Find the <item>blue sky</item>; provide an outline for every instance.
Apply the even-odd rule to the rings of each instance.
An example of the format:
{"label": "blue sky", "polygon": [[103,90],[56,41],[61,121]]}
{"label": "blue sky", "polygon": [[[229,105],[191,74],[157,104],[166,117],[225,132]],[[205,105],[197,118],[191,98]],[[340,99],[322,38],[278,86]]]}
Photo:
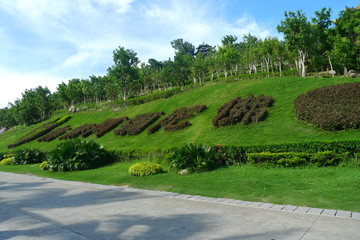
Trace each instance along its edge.
{"label": "blue sky", "polygon": [[276,27],[283,18],[284,11],[290,11],[303,10],[309,18],[314,12],[324,7],[330,7],[333,11],[332,17],[336,18],[339,12],[346,6],[353,7],[360,4],[359,0],[232,0],[161,0],[3,0],[0,4],[0,79],[1,83],[0,94],[0,108],[6,107],[9,102],[21,97],[21,93],[28,89],[34,88],[40,85],[49,87],[50,91],[55,91],[58,84],[74,78],[87,78],[91,75],[104,75],[108,67],[112,65],[112,51],[119,46],[131,49],[138,53],[140,60],[145,62],[150,58],[164,60],[173,56],[174,52],[170,44],[173,39],[182,38],[196,46],[204,41],[212,45],[219,45],[223,36],[228,34],[235,35],[239,38],[248,33],[263,38],[269,36],[275,36],[282,37],[276,32]]}

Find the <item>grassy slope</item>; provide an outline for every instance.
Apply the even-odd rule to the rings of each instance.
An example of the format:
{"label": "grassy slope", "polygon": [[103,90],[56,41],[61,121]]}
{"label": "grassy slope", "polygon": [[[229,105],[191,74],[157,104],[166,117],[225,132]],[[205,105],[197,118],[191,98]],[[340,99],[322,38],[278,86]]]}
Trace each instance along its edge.
{"label": "grassy slope", "polygon": [[[180,107],[206,104],[208,109],[190,120],[192,126],[176,132],[166,132],[162,130],[150,136],[145,132],[135,136],[114,136],[112,132],[97,140],[95,136],[88,137],[106,145],[107,149],[138,148],[146,149],[167,148],[183,145],[187,143],[194,143],[238,145],[268,144],[307,141],[326,141],[356,139],[360,139],[360,130],[350,130],[334,132],[325,131],[295,119],[293,110],[294,100],[297,96],[309,90],[328,85],[359,81],[359,79],[339,78],[322,79],[291,77],[267,78],[259,80],[242,80],[230,83],[222,83],[191,90],[164,100],[159,100],[115,112],[106,110],[94,112],[81,112],[74,114],[69,123],[73,128],[85,123],[99,123],[105,119],[125,116],[134,117],[139,114],[156,111],[163,111],[167,114]],[[245,126],[238,124],[234,126],[216,128],[212,126],[211,121],[216,114],[217,108],[227,101],[236,96],[245,97],[249,94],[273,96],[275,105],[269,109],[270,114],[264,122],[255,123]],[[22,136],[36,126],[26,128],[19,127],[0,136],[0,151],[6,151],[6,146]],[[53,149],[60,140],[56,140],[49,143],[40,143],[34,141],[14,149],[29,147],[47,150]]]}

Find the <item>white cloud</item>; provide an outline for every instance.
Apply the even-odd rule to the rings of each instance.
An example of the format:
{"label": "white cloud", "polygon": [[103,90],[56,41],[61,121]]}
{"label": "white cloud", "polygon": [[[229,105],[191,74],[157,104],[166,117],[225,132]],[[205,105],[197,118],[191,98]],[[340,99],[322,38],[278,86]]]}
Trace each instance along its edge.
{"label": "white cloud", "polygon": [[1,69],[0,67],[0,71],[1,81],[2,85],[0,89],[0,108],[7,107],[8,103],[9,102],[13,103],[17,98],[21,98],[21,94],[27,89],[32,89],[38,86],[48,87],[50,91],[54,92],[59,83],[61,83],[62,79],[51,74],[45,72],[35,73],[19,73],[10,71],[6,69]]}

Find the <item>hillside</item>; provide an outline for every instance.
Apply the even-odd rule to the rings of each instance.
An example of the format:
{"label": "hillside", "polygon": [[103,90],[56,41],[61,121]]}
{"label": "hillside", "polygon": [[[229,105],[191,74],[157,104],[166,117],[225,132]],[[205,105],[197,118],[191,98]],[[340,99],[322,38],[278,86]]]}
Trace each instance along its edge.
{"label": "hillside", "polygon": [[[154,149],[159,148],[164,149],[183,145],[187,143],[205,144],[242,145],[249,145],[283,143],[307,141],[330,141],[356,139],[360,139],[360,130],[346,130],[333,132],[323,130],[296,119],[294,113],[294,101],[297,96],[310,90],[324,86],[359,81],[359,79],[341,78],[327,78],[323,79],[292,77],[277,77],[254,80],[241,80],[229,83],[221,83],[190,90],[166,99],[159,100],[117,111],[108,110],[87,112],[80,112],[73,114],[69,122],[65,124],[74,128],[86,123],[99,123],[110,118],[119,118],[125,116],[132,118],[140,114],[163,111],[167,114],[180,107],[190,107],[196,105],[207,105],[208,109],[201,113],[197,113],[195,117],[189,119],[191,126],[181,130],[172,132],[166,132],[162,129],[154,134],[150,135],[145,131],[138,135],[130,136],[115,136],[113,131],[98,139],[93,134],[86,139],[93,139],[109,149]],[[274,100],[273,106],[268,108],[269,114],[265,121],[246,125],[238,124],[231,126],[215,128],[212,124],[212,119],[216,116],[218,107],[236,96],[246,97],[250,94],[272,96]],[[36,126],[27,127],[21,126],[0,135],[0,152],[7,151],[7,146],[35,128]],[[33,141],[12,149],[33,148],[48,150],[53,149],[60,140],[55,140],[49,143]],[[63,117],[65,113],[53,117]]]}

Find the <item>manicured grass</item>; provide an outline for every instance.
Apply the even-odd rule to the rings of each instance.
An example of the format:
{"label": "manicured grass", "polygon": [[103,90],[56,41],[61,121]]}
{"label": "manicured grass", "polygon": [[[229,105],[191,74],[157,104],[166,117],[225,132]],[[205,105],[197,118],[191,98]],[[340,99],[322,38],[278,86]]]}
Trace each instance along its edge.
{"label": "manicured grass", "polygon": [[[99,123],[107,119],[125,116],[132,118],[139,114],[159,111],[163,111],[167,114],[180,107],[188,107],[196,105],[206,104],[209,108],[191,119],[191,126],[179,131],[171,132],[160,131],[149,136],[146,131],[138,135],[132,136],[116,136],[111,132],[98,139],[93,135],[88,138],[103,144],[108,149],[154,149],[158,148],[165,149],[185,145],[186,143],[205,144],[246,145],[284,143],[310,141],[327,141],[360,139],[360,130],[349,130],[332,132],[323,130],[296,119],[294,115],[294,100],[301,94],[313,89],[328,85],[359,81],[359,78],[342,78],[338,77],[325,79],[290,77],[276,77],[253,80],[240,80],[235,82],[215,84],[181,93],[168,99],[163,99],[136,106],[125,108],[115,112],[107,110],[75,113],[67,124],[74,128],[85,123]],[[269,117],[263,122],[255,123],[245,126],[241,124],[226,127],[214,128],[211,121],[216,115],[217,108],[227,101],[236,96],[246,97],[248,94],[274,96],[274,106],[269,109]],[[0,135],[0,152],[7,151],[7,146],[26,134],[37,126],[19,127]],[[13,149],[28,148],[35,148],[48,151],[54,148],[60,140],[55,140],[49,143],[33,141]],[[53,117],[62,117],[65,113]]]}
{"label": "manicured grass", "polygon": [[39,170],[38,165],[8,166],[0,166],[0,171],[28,174],[60,179],[131,187],[147,189],[160,190],[197,195],[274,203],[279,204],[287,204],[320,208],[337,209],[360,212],[360,167],[351,166],[318,168],[314,167],[300,168],[271,168],[257,167],[249,165],[233,166],[208,172],[185,175],[180,175],[170,172],[144,177],[134,177],[127,173],[128,169],[131,163],[119,163],[93,170],[70,172],[52,172]]}

